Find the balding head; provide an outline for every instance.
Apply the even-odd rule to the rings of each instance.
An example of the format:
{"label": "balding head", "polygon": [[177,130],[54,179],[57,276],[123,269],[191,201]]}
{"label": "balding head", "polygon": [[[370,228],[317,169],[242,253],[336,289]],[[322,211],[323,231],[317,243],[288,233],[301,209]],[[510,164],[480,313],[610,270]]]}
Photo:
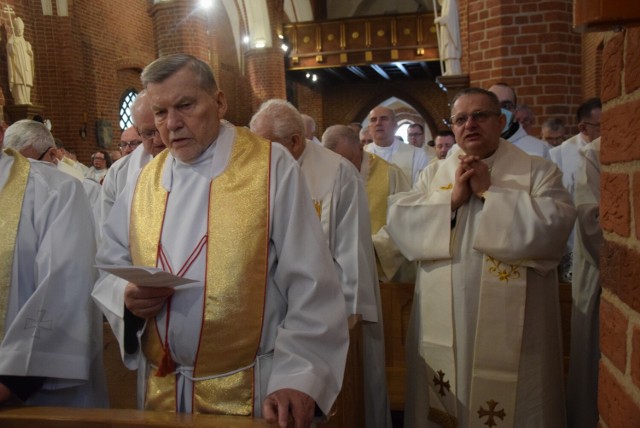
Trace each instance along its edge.
{"label": "balding head", "polygon": [[357,135],[351,127],[343,125],[333,125],[326,130],[322,136],[322,140],[323,146],[341,155],[354,164],[354,165],[360,171],[362,160],[362,149]]}
{"label": "balding head", "polygon": [[121,134],[120,141],[119,149],[120,147],[120,155],[125,156],[133,152],[142,141],[141,137],[139,136],[138,132],[134,126],[125,129]]}
{"label": "balding head", "polygon": [[151,106],[151,102],[147,94],[146,90],[142,90],[137,96],[132,105],[132,119],[136,130],[142,141],[145,151],[155,157],[158,154],[163,151],[166,147],[160,136],[156,128],[154,115]]}
{"label": "balding head", "polygon": [[384,106],[377,106],[369,114],[369,132],[373,139],[376,145],[383,147],[387,147],[393,144],[397,127],[396,117],[394,111]]}
{"label": "balding head", "polygon": [[273,142],[281,143],[292,155],[295,159],[299,159],[303,152],[306,146],[305,137],[305,129],[302,117],[296,108],[290,103],[281,99],[272,99],[263,103],[250,121],[250,127],[251,131]]}
{"label": "balding head", "polygon": [[316,130],[316,124],[314,119],[310,116],[306,114],[301,114],[302,119],[303,119],[305,131],[305,138],[309,140],[312,140],[315,132]]}

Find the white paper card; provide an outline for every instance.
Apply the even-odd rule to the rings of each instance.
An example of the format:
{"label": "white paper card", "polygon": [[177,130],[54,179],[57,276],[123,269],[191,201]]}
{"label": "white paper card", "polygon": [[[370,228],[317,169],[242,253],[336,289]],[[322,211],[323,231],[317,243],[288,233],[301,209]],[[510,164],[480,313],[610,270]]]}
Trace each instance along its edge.
{"label": "white paper card", "polygon": [[[119,266],[97,265],[94,267],[110,273],[137,285],[144,287],[173,287],[177,290],[195,287],[199,281],[178,276],[154,267],[130,266]],[[190,286],[183,286],[186,284],[194,284]]]}

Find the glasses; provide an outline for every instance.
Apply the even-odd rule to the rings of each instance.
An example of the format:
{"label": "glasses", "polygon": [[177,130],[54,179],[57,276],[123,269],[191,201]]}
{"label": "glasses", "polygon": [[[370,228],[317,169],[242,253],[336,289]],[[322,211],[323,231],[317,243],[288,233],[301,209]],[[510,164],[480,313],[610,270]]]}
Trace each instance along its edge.
{"label": "glasses", "polygon": [[590,122],[584,121],[581,123],[585,123],[583,124],[592,126],[596,128],[600,128],[600,123],[592,123]]}
{"label": "glasses", "polygon": [[500,116],[501,113],[483,110],[478,110],[480,111],[475,111],[470,114],[462,113],[452,116],[449,120],[451,125],[455,127],[461,127],[465,126],[470,117],[475,123],[482,123],[487,121],[490,117],[495,116]]}
{"label": "glasses", "polygon": [[515,111],[516,106],[514,102],[507,100],[500,102],[500,104],[501,108],[502,108],[513,111],[514,109]]}
{"label": "glasses", "polygon": [[45,152],[43,152],[37,160],[40,161],[47,155],[52,148],[53,147],[49,147]]}
{"label": "glasses", "polygon": [[143,130],[137,129],[138,133],[143,139],[148,140],[153,138],[157,136],[159,133],[157,129],[149,130]]}
{"label": "glasses", "polygon": [[105,157],[99,157],[94,155],[90,158],[92,158],[92,160],[102,160],[102,161],[106,160]]}
{"label": "glasses", "polygon": [[123,148],[129,147],[135,149],[138,145],[142,143],[142,141],[138,140],[133,140],[135,141],[130,141],[128,142],[122,141],[119,146],[120,149],[125,149]]}

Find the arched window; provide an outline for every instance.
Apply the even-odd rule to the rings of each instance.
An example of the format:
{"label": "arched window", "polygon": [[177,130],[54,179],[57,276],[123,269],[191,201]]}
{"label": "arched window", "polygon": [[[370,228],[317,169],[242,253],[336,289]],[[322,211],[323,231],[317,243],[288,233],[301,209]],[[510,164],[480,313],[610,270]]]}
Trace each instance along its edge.
{"label": "arched window", "polygon": [[132,116],[131,108],[134,101],[137,95],[136,89],[128,88],[124,93],[120,101],[120,112],[119,114],[120,118],[119,125],[121,130],[124,130],[128,128],[133,125],[131,114]]}

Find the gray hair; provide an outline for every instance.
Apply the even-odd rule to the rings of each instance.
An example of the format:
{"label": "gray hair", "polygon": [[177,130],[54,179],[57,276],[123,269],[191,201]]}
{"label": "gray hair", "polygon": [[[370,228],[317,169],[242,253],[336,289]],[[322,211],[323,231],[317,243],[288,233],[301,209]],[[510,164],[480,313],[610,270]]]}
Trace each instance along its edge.
{"label": "gray hair", "polygon": [[145,107],[145,99],[147,95],[146,89],[138,93],[131,106],[131,118],[134,126],[137,125],[137,120],[136,118],[140,119],[140,113]]}
{"label": "gray hair", "polygon": [[301,114],[305,128],[305,130],[309,132],[310,133],[312,133],[316,131],[316,124],[314,119],[310,116],[306,114],[302,113]]}
{"label": "gray hair", "polygon": [[292,104],[285,100],[279,99],[272,99],[264,102],[253,116],[249,125],[251,130],[254,130],[257,124],[266,121],[270,124],[270,128],[277,142],[281,141],[285,141],[297,134],[304,138],[305,132],[304,122],[300,113]]}
{"label": "gray hair", "polygon": [[354,130],[350,127],[345,125],[337,125],[333,125],[326,129],[322,136],[322,142],[324,147],[331,150],[335,150],[341,143],[346,143],[350,150],[360,150],[360,144],[358,136]]}
{"label": "gray hair", "polygon": [[199,86],[204,90],[210,93],[214,93],[217,89],[217,85],[212,71],[209,65],[203,61],[191,55],[185,54],[173,54],[161,57],[146,66],[141,75],[141,80],[142,84],[145,89],[149,83],[161,83],[179,71],[186,67],[188,68],[196,75]]}
{"label": "gray hair", "polygon": [[557,131],[561,130],[565,127],[565,123],[562,119],[557,117],[547,119],[542,125],[542,128],[546,128],[551,130],[553,131]]}
{"label": "gray hair", "polygon": [[56,147],[54,139],[51,133],[43,123],[28,119],[23,119],[14,123],[6,129],[4,136],[4,147],[13,149],[19,152],[31,146],[40,155],[44,154],[48,149]]}

